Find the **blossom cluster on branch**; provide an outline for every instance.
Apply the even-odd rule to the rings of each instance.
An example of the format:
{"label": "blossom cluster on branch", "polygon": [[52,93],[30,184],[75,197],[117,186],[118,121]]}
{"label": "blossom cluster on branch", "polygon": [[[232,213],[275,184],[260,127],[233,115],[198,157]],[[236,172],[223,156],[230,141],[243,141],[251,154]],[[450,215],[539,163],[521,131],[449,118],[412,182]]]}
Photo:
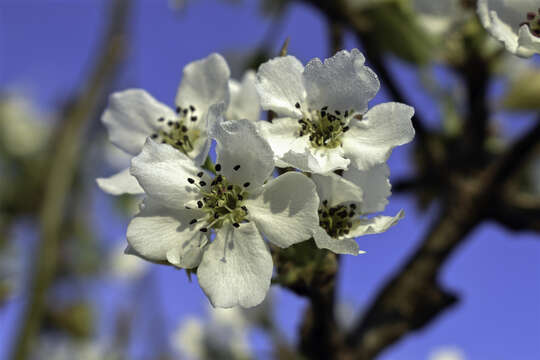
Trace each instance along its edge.
{"label": "blossom cluster on branch", "polygon": [[[133,156],[131,167],[109,178],[98,179],[99,187],[112,194],[145,194],[138,213],[131,221],[127,230],[128,245],[126,252],[156,263],[167,264],[196,272],[200,285],[214,307],[255,306],[262,302],[270,286],[273,270],[273,261],[266,240],[280,248],[313,239],[318,248],[327,249],[336,253],[357,255],[361,252],[354,238],[362,235],[382,232],[398,222],[403,213],[392,216],[371,216],[384,210],[390,194],[389,170],[386,162],[393,148],[411,141],[414,135],[411,119],[415,110],[410,106],[393,102],[381,104],[368,109],[368,103],[378,92],[380,85],[376,74],[364,64],[364,56],[356,49],[339,52],[323,62],[315,57],[305,66],[293,56],[277,57],[261,65],[257,73],[247,72],[241,84],[231,79],[229,67],[221,55],[215,54],[186,65],[173,110],[159,102],[142,89],[131,89],[113,94],[102,118],[113,144]],[[260,120],[261,108],[272,112],[273,121]],[[216,160],[209,156],[212,142],[215,142]],[[280,176],[274,176],[278,167]]]}

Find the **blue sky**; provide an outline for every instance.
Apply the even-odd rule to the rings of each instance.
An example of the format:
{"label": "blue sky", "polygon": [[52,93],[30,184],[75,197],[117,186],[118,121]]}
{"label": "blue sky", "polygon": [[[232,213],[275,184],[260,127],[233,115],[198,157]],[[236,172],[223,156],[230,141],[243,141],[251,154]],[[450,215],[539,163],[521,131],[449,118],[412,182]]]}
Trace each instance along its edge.
{"label": "blue sky", "polygon": [[[425,359],[434,348],[450,345],[462,348],[468,359],[538,359],[540,354],[540,246],[538,235],[510,233],[493,224],[483,224],[443,267],[442,284],[461,294],[462,302],[424,330],[409,337],[382,355],[382,360]],[[0,0],[0,89],[15,89],[31,96],[43,111],[53,111],[73,92],[85,77],[93,59],[102,34],[107,0]],[[214,0],[193,0],[184,13],[173,13],[167,6],[167,0],[138,0],[131,25],[130,53],[117,88],[143,87],[161,101],[172,104],[184,65],[211,53],[252,48],[262,40],[271,22],[258,13],[258,1],[245,0],[243,6],[233,6]],[[339,285],[340,298],[359,312],[368,303],[385,278],[390,275],[417,245],[437,208],[419,214],[410,196],[393,196],[387,209],[388,215],[404,209],[407,216],[400,224],[384,234],[367,236],[358,241],[367,254],[356,257],[345,257]],[[154,266],[145,280],[149,290],[140,305],[140,324],[152,322],[147,311],[158,304],[162,311],[160,324],[169,333],[187,314],[205,314],[206,300],[196,283],[189,283],[183,273],[170,268]],[[284,36],[291,36],[289,52],[305,63],[311,57],[328,57],[326,25],[314,10],[296,4],[288,12],[274,47],[277,51]],[[95,222],[105,243],[116,241],[123,236],[128,219],[115,214],[109,198],[96,189],[93,204]],[[414,101],[413,105],[430,119],[436,119],[438,113],[407,66],[393,61],[393,70]],[[294,339],[299,318],[305,303],[294,295],[277,291],[277,317],[289,338]],[[137,290],[120,288],[112,283],[94,285],[94,297],[102,310],[99,334],[107,334],[107,313],[122,295],[137,297]],[[15,302],[0,311],[0,355],[6,353],[8,334],[12,333],[20,303]],[[411,145],[396,148],[389,162],[393,177],[411,172],[409,156]],[[506,128],[522,128],[527,120],[506,117]],[[152,326],[137,326],[137,337],[153,331]],[[89,163],[90,173],[104,170],[102,165]],[[388,100],[383,89],[372,104]],[[349,36],[346,42],[348,48],[356,46]],[[144,350],[134,349],[134,353],[144,358]]]}

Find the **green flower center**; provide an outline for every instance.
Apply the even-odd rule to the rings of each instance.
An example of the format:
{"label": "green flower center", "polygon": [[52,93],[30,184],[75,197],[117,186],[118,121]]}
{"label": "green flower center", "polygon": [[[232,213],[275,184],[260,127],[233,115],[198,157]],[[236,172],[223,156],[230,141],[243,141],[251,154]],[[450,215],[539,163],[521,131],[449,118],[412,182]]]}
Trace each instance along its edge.
{"label": "green flower center", "polygon": [[158,132],[151,135],[151,138],[162,143],[170,145],[186,154],[190,152],[194,149],[194,142],[199,138],[201,134],[199,129],[192,126],[192,124],[197,122],[199,118],[196,114],[196,110],[194,106],[191,105],[184,109],[177,107],[176,109],[177,117],[173,119],[167,119],[164,117],[157,118],[157,122],[160,124],[161,128]]}
{"label": "green flower center", "polygon": [[[198,179],[188,178],[188,182],[198,188],[202,196],[197,202],[197,207],[208,215],[203,219],[206,223],[204,227],[200,228],[200,231],[205,232],[212,228],[221,228],[226,221],[231,222],[234,227],[238,228],[242,222],[250,222],[247,218],[248,210],[244,203],[249,194],[246,190],[250,185],[249,181],[241,185],[230,183],[226,177],[219,173],[221,169],[221,165],[216,163],[215,167],[217,174],[213,179],[202,171],[197,174]],[[237,171],[241,165],[235,165],[232,170]],[[191,224],[202,220],[192,219]]]}
{"label": "green flower center", "polygon": [[[341,139],[344,133],[349,130],[349,123],[353,115],[353,110],[344,110],[346,111],[335,110],[329,113],[327,105],[318,110],[309,110],[304,112],[304,116],[297,122],[301,125],[298,134],[299,137],[308,136],[312,146],[316,148],[335,148],[342,145]],[[300,104],[296,103],[296,108],[300,108]]]}
{"label": "green flower center", "polygon": [[520,27],[523,25],[527,25],[529,28],[532,34],[538,37],[540,37],[540,8],[535,12],[528,12],[526,16],[527,20],[521,23]]}
{"label": "green flower center", "polygon": [[339,205],[332,207],[328,207],[328,201],[324,200],[318,210],[319,218],[319,224],[327,233],[330,237],[337,238],[349,234],[352,224],[351,218],[355,217],[356,211],[356,204],[343,205]]}

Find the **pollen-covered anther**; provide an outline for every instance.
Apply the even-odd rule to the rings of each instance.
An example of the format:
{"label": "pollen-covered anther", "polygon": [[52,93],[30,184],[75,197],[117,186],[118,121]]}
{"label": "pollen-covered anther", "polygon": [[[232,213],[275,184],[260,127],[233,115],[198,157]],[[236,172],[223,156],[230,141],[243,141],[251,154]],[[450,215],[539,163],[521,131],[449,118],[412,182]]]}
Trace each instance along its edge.
{"label": "pollen-covered anther", "polygon": [[194,142],[200,137],[200,130],[190,124],[197,122],[198,118],[195,112],[195,107],[191,105],[185,108],[178,106],[176,108],[176,113],[177,117],[173,119],[167,119],[162,116],[156,119],[161,129],[156,133],[151,135],[151,138],[158,142],[170,145],[186,154],[194,150]]}
{"label": "pollen-covered anther", "polygon": [[344,205],[339,205],[331,207],[328,206],[328,202],[324,200],[318,210],[319,218],[319,224],[327,233],[330,237],[337,238],[349,234],[352,225],[351,218],[355,216],[356,212],[356,204]]}
{"label": "pollen-covered anther", "polygon": [[329,148],[336,148],[342,144],[341,139],[342,135],[349,129],[349,124],[353,117],[353,110],[340,110],[336,109],[330,110],[327,105],[317,110],[311,110],[303,111],[303,117],[297,121],[300,126],[298,133],[298,137],[307,136],[312,146],[316,148],[322,147]]}
{"label": "pollen-covered anther", "polygon": [[[206,229],[222,227],[225,222],[230,222],[235,228],[239,227],[241,223],[247,222],[248,209],[243,203],[244,198],[248,195],[245,190],[249,184],[237,185],[230,183],[225,176],[219,174],[213,178],[209,186],[205,181],[201,180],[199,184],[189,181],[193,186],[197,187],[202,197],[197,203],[197,207],[207,214],[202,220],[205,224]],[[220,168],[216,163],[215,169]]]}

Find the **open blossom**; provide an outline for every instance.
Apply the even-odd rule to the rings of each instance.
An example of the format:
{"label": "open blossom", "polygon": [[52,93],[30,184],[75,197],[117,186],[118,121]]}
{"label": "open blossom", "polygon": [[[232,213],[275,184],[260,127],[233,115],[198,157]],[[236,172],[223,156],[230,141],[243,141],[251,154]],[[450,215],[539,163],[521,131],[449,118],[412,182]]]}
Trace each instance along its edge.
{"label": "open blossom", "polygon": [[318,247],[328,249],[336,253],[357,255],[361,252],[354,238],[363,235],[383,232],[398,222],[403,216],[402,210],[395,216],[377,216],[368,218],[367,215],[382,211],[388,203],[387,199],[390,194],[389,169],[385,163],[364,171],[352,167],[340,177],[332,173],[325,175],[313,174],[312,179],[316,185],[318,195],[320,199],[319,216],[320,226],[315,234],[314,239]]}
{"label": "open blossom", "polygon": [[305,67],[293,56],[275,58],[261,65],[258,71],[257,88],[263,109],[274,111],[279,118],[270,123],[260,122],[261,132],[271,145],[276,157],[276,164],[281,167],[292,166],[304,171],[324,173],[338,169],[346,169],[350,162],[362,170],[385,161],[394,147],[411,141],[414,135],[411,119],[414,112],[412,107],[396,102],[377,105],[368,111],[368,103],[375,95],[381,86],[373,71],[364,65],[365,58],[356,48],[350,52],[343,50],[323,62],[316,58],[311,60]]}
{"label": "open blossom", "polygon": [[521,57],[529,57],[536,53],[540,53],[540,3],[536,0],[479,0],[477,6],[477,11],[483,26],[492,36],[503,43],[507,50]]}
{"label": "open blossom", "polygon": [[[225,59],[220,55],[214,53],[203,59],[190,63],[184,68],[182,80],[179,87],[175,102],[177,107],[173,109],[158,101],[145,91],[141,89],[131,89],[115,93],[111,95],[108,106],[101,119],[107,128],[111,142],[122,150],[134,156],[139,154],[147,138],[151,137],[155,141],[167,144],[201,164],[207,156],[210,144],[207,134],[206,115],[211,105],[222,102],[228,105],[230,97],[229,90],[229,83],[230,71]],[[98,185],[106,192],[116,195],[124,193],[139,194],[143,192],[137,182],[129,173],[129,169],[125,169],[110,177],[97,179]]]}
{"label": "open blossom", "polygon": [[[182,268],[197,268],[198,282],[215,307],[254,306],[261,302],[269,288],[273,265],[269,250],[261,235],[282,248],[311,238],[318,225],[317,207],[319,202],[313,182],[299,172],[290,172],[270,180],[274,167],[272,150],[266,142],[257,132],[255,123],[247,120],[225,121],[219,115],[224,111],[223,106],[214,106],[210,112],[209,121],[209,133],[216,141],[217,162],[215,168],[217,175],[213,176],[199,166],[185,154],[171,147],[148,140],[140,154],[132,160],[131,172],[137,179],[147,196],[141,211],[131,222],[126,233],[131,251],[148,260],[169,263]],[[216,235],[210,243],[212,231]]]}

